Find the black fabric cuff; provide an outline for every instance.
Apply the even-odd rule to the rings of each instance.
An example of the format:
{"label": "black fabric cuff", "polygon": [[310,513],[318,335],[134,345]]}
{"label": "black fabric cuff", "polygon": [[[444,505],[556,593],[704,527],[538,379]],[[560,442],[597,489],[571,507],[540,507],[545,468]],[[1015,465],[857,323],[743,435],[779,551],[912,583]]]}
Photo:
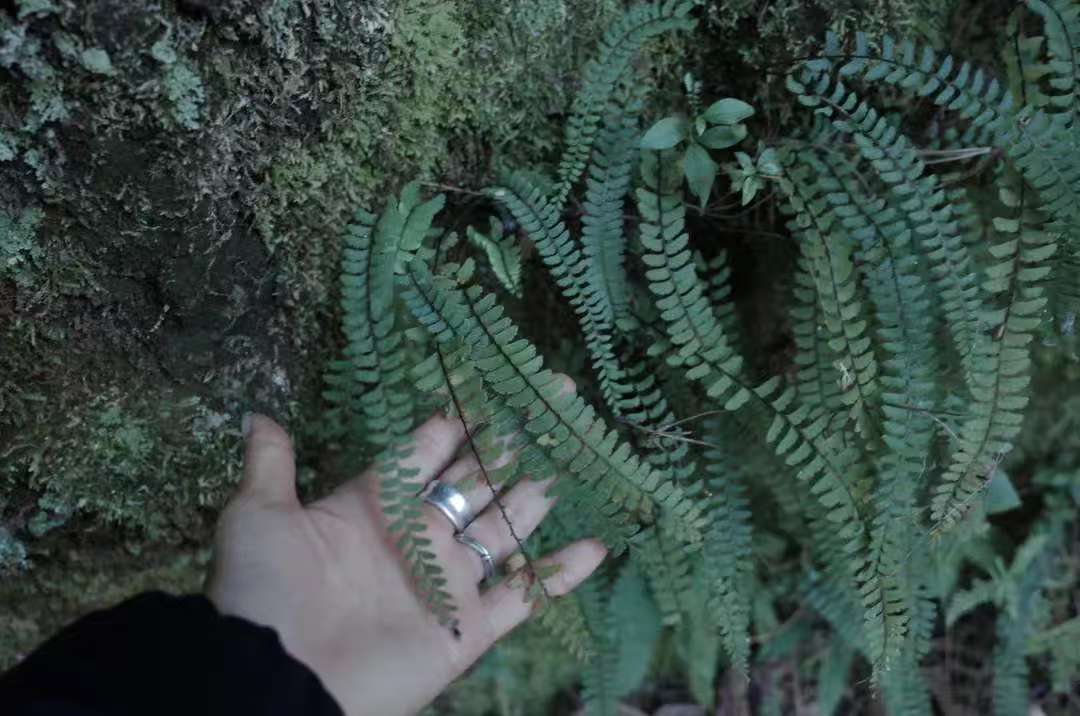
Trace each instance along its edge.
{"label": "black fabric cuff", "polygon": [[207,598],[200,595],[175,596],[149,591],[114,607],[87,615],[58,633],[0,679],[0,713],[9,714],[104,716],[163,714],[219,714],[343,716],[342,711],[313,672],[286,652],[274,630],[234,617],[221,615]]}

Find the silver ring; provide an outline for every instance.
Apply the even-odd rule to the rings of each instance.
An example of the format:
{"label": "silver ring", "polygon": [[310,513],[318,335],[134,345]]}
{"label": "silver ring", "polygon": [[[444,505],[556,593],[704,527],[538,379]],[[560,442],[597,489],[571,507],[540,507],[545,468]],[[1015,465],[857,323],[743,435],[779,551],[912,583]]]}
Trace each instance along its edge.
{"label": "silver ring", "polygon": [[481,581],[486,581],[494,575],[495,571],[495,565],[493,556],[487,548],[477,540],[464,532],[458,532],[454,536],[458,542],[470,548],[478,554],[483,564],[483,577]]}
{"label": "silver ring", "polygon": [[455,533],[460,533],[473,521],[474,515],[463,493],[452,486],[438,480],[434,480],[428,493],[423,500],[437,509],[446,516],[453,526]]}

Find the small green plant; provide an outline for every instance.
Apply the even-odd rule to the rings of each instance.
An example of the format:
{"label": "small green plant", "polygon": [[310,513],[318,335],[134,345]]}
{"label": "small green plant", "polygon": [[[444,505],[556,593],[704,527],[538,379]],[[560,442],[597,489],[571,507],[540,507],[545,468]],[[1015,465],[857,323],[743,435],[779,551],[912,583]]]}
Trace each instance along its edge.
{"label": "small green plant", "polygon": [[[691,2],[639,4],[612,26],[584,75],[554,182],[536,180],[536,172],[508,172],[484,192],[493,205],[489,231],[467,228],[467,243],[437,226],[444,196],[425,201],[413,182],[377,216],[361,210],[347,230],[341,276],[346,350],[329,374],[327,395],[352,442],[378,454],[385,511],[419,589],[445,623],[454,612],[421,528],[418,497],[406,489],[401,466],[414,420],[433,402],[479,428],[471,434],[481,457],[507,440],[521,449],[521,460],[489,476],[494,486],[553,476],[560,505],[527,551],[589,533],[605,540],[614,558],[582,591],[555,602],[536,589],[540,626],[565,649],[587,658],[581,676],[589,712],[608,713],[646,677],[654,650],[674,656],[697,698],[709,706],[722,665],[741,675],[820,638],[829,651],[813,674],[825,711],[837,710],[863,670],[891,714],[930,714],[933,699],[922,670],[943,627],[986,600],[999,606],[994,689],[997,714],[1019,713],[1025,706],[1032,638],[1059,642],[1061,591],[1046,575],[1064,560],[1064,525],[1076,520],[1066,507],[1045,507],[1019,546],[997,533],[992,517],[1019,504],[1003,465],[1018,437],[1031,394],[1032,348],[1053,310],[1069,302],[1051,273],[1077,252],[1080,164],[1073,151],[1080,97],[1075,74],[1080,15],[1069,1],[1027,3],[1047,24],[1044,64],[1009,87],[972,65],[908,42],[828,35],[821,51],[792,65],[786,86],[807,117],[800,132],[761,140],[755,155],[731,153],[727,174],[745,204],[767,189],[785,217],[794,268],[786,317],[795,351],[779,372],[751,353],[731,298],[731,269],[723,252],[690,242],[701,217],[684,203],[684,179],[701,207],[710,204],[725,151],[747,138],[754,109],[734,98],[701,104],[699,84],[687,78],[688,113],[661,118],[643,132],[641,97],[630,89],[633,54],[652,35],[693,27]],[[589,368],[580,392],[565,393],[527,323],[514,319],[528,244],[572,314]],[[876,105],[877,88],[932,104],[956,122],[931,152],[919,147],[902,118]],[[927,157],[956,161],[992,155],[992,191],[971,191],[934,169]],[[489,287],[477,267],[476,250],[497,281]],[[580,220],[570,205],[583,174]],[[1054,655],[1058,669],[1075,669],[1075,661]],[[963,585],[980,568],[993,578]]]}

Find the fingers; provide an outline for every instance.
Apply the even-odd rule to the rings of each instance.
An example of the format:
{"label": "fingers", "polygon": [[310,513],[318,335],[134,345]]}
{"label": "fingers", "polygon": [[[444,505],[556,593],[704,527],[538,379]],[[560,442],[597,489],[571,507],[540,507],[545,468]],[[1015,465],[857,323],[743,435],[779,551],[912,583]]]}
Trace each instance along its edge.
{"label": "fingers", "polygon": [[243,426],[246,442],[243,477],[239,486],[238,494],[255,499],[266,505],[292,506],[298,504],[295,482],[295,464],[292,443],[286,431],[270,418],[256,413],[245,417]]}
{"label": "fingers", "polygon": [[494,459],[484,459],[482,470],[480,461],[472,450],[468,450],[465,456],[459,459],[437,476],[439,481],[456,487],[463,492],[467,502],[474,514],[480,513],[493,499],[495,490],[500,489],[498,484],[489,485],[485,475],[496,484],[498,477],[492,474],[511,463],[520,452],[519,448],[505,449],[506,445],[513,441],[514,435],[498,439],[503,448]]}
{"label": "fingers", "polygon": [[[544,580],[544,586],[549,596],[554,597],[565,595],[577,587],[601,564],[607,552],[602,543],[596,540],[583,540],[571,544],[554,554],[536,563],[536,569],[542,573],[550,565],[559,565],[559,570]],[[525,599],[525,585],[521,583],[521,576],[511,576],[481,597],[481,612],[487,615],[493,641],[500,639],[528,618],[534,608],[534,602]]]}
{"label": "fingers", "polygon": [[429,418],[412,433],[412,451],[400,464],[405,468],[417,472],[407,477],[406,481],[420,488],[445,469],[452,460],[465,439],[465,429],[458,417],[447,417],[438,412]]}
{"label": "fingers", "polygon": [[[496,563],[500,563],[519,548],[518,539],[523,541],[529,537],[554,505],[555,499],[544,494],[552,480],[537,481],[526,479],[517,484],[504,496],[499,499],[502,509],[497,505],[492,505],[468,527],[467,533],[482,544],[491,552]],[[477,582],[483,577],[483,565],[478,556],[472,560],[476,569]]]}

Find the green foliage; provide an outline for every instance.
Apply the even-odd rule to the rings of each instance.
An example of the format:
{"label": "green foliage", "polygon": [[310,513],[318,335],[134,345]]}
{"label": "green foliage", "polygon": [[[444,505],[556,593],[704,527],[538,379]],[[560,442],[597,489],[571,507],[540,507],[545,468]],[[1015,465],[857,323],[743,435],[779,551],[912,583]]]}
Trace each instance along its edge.
{"label": "green foliage", "polygon": [[709,150],[727,149],[737,144],[747,136],[747,128],[741,121],[753,115],[754,109],[740,100],[728,98],[716,101],[695,118],[689,120],[681,116],[669,117],[659,120],[641,137],[641,149],[657,151],[668,150],[685,143],[686,147],[681,157],[681,164],[690,190],[700,200],[702,207],[707,203],[720,166],[711,158]]}
{"label": "green foliage", "polygon": [[511,294],[521,298],[522,287],[521,282],[521,252],[513,235],[504,235],[502,222],[492,216],[488,233],[482,233],[471,226],[467,228],[467,239],[485,254],[491,269],[502,286]]}
{"label": "green foliage", "polygon": [[43,253],[40,245],[36,239],[36,232],[43,215],[41,211],[36,209],[27,209],[14,216],[0,209],[0,280],[10,279],[23,286],[31,285],[41,268],[39,263]]}
{"label": "green foliage", "polygon": [[602,119],[607,112],[618,84],[628,69],[637,51],[648,38],[675,30],[685,30],[694,27],[694,21],[688,15],[693,5],[685,0],[664,0],[664,2],[636,4],[606,31],[596,57],[588,62],[583,71],[582,84],[571,109],[571,115],[566,125],[563,154],[559,166],[559,180],[552,199],[555,206],[562,207],[572,188],[584,170]]}
{"label": "green foliage", "polygon": [[[576,528],[541,531],[543,549],[591,533],[612,547],[613,561],[572,597],[550,601],[534,586],[525,595],[540,602],[537,630],[525,637],[582,658],[581,690],[588,713],[611,713],[640,685],[674,668],[704,705],[713,705],[719,672],[773,680],[772,664],[785,660],[815,683],[819,709],[828,714],[875,693],[890,714],[929,714],[936,698],[925,670],[943,635],[989,602],[997,619],[994,692],[1001,714],[1024,709],[1032,655],[1052,655],[1057,684],[1078,666],[1062,652],[1073,616],[1047,575],[1065,524],[1075,524],[1074,505],[1064,498],[1029,508],[1003,466],[1021,432],[1056,284],[1046,279],[1074,248],[1080,165],[1071,154],[1076,98],[1071,33],[1080,15],[1064,0],[1030,5],[1048,23],[1046,42],[1021,44],[1011,63],[1020,98],[985,72],[915,44],[855,34],[851,48],[831,33],[820,52],[792,63],[785,85],[808,119],[796,131],[760,142],[756,154],[726,152],[746,137],[751,106],[732,97],[701,103],[703,83],[685,75],[686,107],[641,127],[645,93],[624,83],[633,55],[647,37],[692,25],[684,2],[647,3],[630,8],[603,39],[572,108],[555,185],[531,169],[508,172],[484,192],[501,213],[486,235],[469,226],[467,245],[430,227],[443,199],[422,203],[414,183],[378,217],[362,214],[348,232],[342,301],[347,358],[331,375],[331,398],[375,440],[393,445],[417,416],[403,375],[411,361],[417,388],[485,426],[473,436],[478,447],[512,436],[523,457],[494,480],[553,479],[560,518]],[[774,202],[785,218],[787,264],[768,265],[763,275],[792,290],[782,326],[794,349],[784,356],[758,355],[760,326],[745,332],[729,253],[709,244],[692,245],[692,232],[712,221],[713,185],[726,174],[743,203]],[[581,390],[568,390],[547,365],[541,338],[566,326],[535,329],[486,277],[526,303],[539,288],[524,278],[530,244],[572,315]],[[895,97],[926,100],[953,123],[930,151],[910,119],[880,107]],[[939,170],[936,165],[981,157],[991,163],[993,191]],[[419,584],[439,578],[422,547],[401,543]],[[1035,533],[1017,547],[997,515],[1021,521]],[[791,698],[773,681],[768,709],[783,710]],[[405,334],[418,346],[435,345],[422,362],[401,347]],[[459,248],[478,250],[492,271],[480,273]],[[400,505],[385,505],[392,518],[411,513],[399,489]],[[684,201],[684,180],[703,208],[695,212]],[[808,660],[798,658],[804,642],[820,646]],[[631,194],[638,214],[626,219]],[[583,173],[580,205],[572,200]]]}

